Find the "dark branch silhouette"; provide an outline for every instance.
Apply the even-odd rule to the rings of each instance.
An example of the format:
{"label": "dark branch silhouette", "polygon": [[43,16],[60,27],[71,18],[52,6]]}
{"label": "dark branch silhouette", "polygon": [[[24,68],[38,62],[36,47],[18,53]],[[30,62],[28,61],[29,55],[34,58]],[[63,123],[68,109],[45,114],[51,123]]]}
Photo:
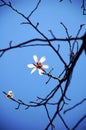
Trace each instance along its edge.
{"label": "dark branch silhouette", "polygon": [[86,115],[84,115],[76,124],[72,129],[73,130],[75,130],[86,117]]}
{"label": "dark branch silhouette", "polygon": [[64,111],[64,114],[69,111],[75,108],[80,105],[84,102],[86,101],[86,98],[83,99],[83,100],[71,107]]}
{"label": "dark branch silhouette", "polygon": [[[64,65],[64,68],[57,77],[52,74],[52,71],[55,69],[53,68],[48,72],[44,70],[43,71],[43,75],[47,76],[48,78],[48,80],[46,82],[47,85],[51,79],[52,80],[53,79],[57,81],[57,85],[44,97],[43,98],[38,96],[37,97],[35,101],[31,101],[28,103],[23,102],[21,99],[16,99],[10,95],[8,95],[8,93],[4,91],[3,92],[7,97],[8,98],[14,102],[16,102],[17,106],[15,109],[20,109],[20,106],[24,106],[26,110],[32,107],[34,107],[32,108],[43,106],[46,112],[47,117],[49,122],[45,128],[45,130],[47,130],[50,128],[53,130],[55,129],[54,121],[56,117],[59,117],[62,122],[67,130],[71,130],[70,129],[67,123],[61,114],[62,110],[63,110],[66,115],[66,113],[71,110],[72,110],[80,105],[85,101],[86,101],[86,98],[85,98],[81,101],[80,102],[75,104],[74,106],[70,108],[70,107],[66,110],[64,111],[64,108],[65,105],[69,105],[69,102],[72,100],[68,97],[67,96],[67,91],[71,82],[72,78],[72,75],[77,62],[79,59],[83,51],[85,51],[86,54],[86,32],[80,36],[79,36],[81,29],[82,31],[83,24],[80,25],[80,28],[79,28],[75,37],[72,37],[69,33],[68,29],[64,23],[62,21],[61,24],[65,30],[67,37],[65,38],[57,38],[51,29],[49,30],[48,30],[52,37],[51,39],[46,36],[43,32],[38,29],[39,23],[38,21],[36,25],[33,24],[33,23],[30,19],[33,14],[37,10],[41,3],[41,0],[38,1],[35,7],[30,13],[28,16],[26,16],[21,12],[14,8],[11,2],[7,2],[4,0],[0,0],[1,4],[0,3],[0,7],[6,6],[10,8],[13,11],[26,20],[26,22],[22,22],[21,24],[26,24],[31,26],[42,38],[36,38],[30,39],[26,41],[20,43],[16,43],[16,45],[13,45],[13,41],[11,41],[9,42],[9,46],[6,48],[1,48],[0,51],[0,58],[3,57],[3,54],[10,50],[20,48],[29,47],[33,46],[33,47],[37,46],[41,46],[50,47],[56,55],[60,60],[63,65]],[[56,41],[61,41],[66,42],[69,46],[69,50],[70,54],[69,59],[69,63],[66,62],[60,53],[60,43],[57,50],[52,43]],[[84,115],[72,128],[72,130],[73,130],[79,126],[82,121],[86,118],[86,115]],[[55,106],[56,108],[52,117],[50,116],[49,109],[47,106]],[[57,96],[59,91],[61,95],[57,101],[53,102],[51,100],[56,94]],[[85,1],[83,0],[82,3],[83,15],[85,15],[85,10],[86,12],[85,5]],[[80,47],[79,48],[79,43],[77,42],[82,41],[82,43]],[[69,0],[70,3],[73,3],[71,2],[73,1]],[[42,42],[37,44],[36,43],[36,42]],[[64,1],[62,0],[58,1],[60,2]],[[75,49],[75,46],[77,46],[77,49]],[[64,89],[63,86],[63,82],[64,84]],[[70,42],[73,41],[73,43]],[[34,65],[35,67],[35,64]]]}
{"label": "dark branch silhouette", "polygon": [[83,15],[86,15],[86,1],[84,0],[82,0],[82,4],[81,7],[83,10]]}

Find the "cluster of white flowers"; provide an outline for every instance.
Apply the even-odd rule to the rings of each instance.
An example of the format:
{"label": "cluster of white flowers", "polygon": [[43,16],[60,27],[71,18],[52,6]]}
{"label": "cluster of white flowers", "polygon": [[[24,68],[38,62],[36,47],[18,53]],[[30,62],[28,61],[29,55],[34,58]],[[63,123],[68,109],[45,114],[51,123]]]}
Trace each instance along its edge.
{"label": "cluster of white flowers", "polygon": [[44,57],[40,57],[42,58],[38,61],[38,59],[37,55],[33,55],[33,58],[35,62],[35,64],[28,64],[27,66],[30,68],[32,68],[31,74],[37,70],[38,70],[40,76],[41,75],[43,74],[43,69],[48,69],[50,67],[47,65],[43,65],[43,63],[46,59],[46,57],[42,56]]}

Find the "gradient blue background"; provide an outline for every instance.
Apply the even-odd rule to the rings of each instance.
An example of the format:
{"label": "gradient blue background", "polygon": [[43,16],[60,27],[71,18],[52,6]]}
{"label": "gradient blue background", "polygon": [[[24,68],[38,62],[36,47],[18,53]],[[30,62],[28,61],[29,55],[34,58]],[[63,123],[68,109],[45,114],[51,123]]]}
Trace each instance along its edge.
{"label": "gradient blue background", "polygon": [[[31,108],[26,111],[24,106],[21,106],[19,110],[15,110],[15,107],[17,107],[17,104],[8,99],[6,99],[2,91],[7,91],[12,90],[16,99],[20,99],[27,103],[30,101],[35,101],[37,96],[41,97],[45,97],[55,86],[58,83],[52,79],[46,86],[45,83],[48,79],[48,77],[43,75],[43,76],[38,75],[37,71],[31,75],[31,69],[27,68],[27,64],[33,63],[33,55],[36,54],[40,60],[41,56],[46,56],[46,60],[45,64],[47,64],[51,67],[47,71],[54,67],[52,74],[58,76],[63,69],[63,65],[57,56],[51,48],[47,47],[27,47],[29,48],[14,49],[7,52],[0,58],[0,130],[42,130],[47,126],[48,120],[45,109],[43,107],[37,108]],[[72,0],[72,4],[67,0],[65,0],[61,3],[56,0],[42,0],[39,7],[31,17],[31,21],[35,26],[38,21],[40,26],[38,26],[39,30],[43,32],[48,38],[52,38],[52,37],[48,30],[51,29],[57,38],[65,38],[66,34],[64,29],[60,22],[63,22],[67,27],[70,35],[75,36],[81,24],[86,24],[86,17],[82,15],[81,2],[77,0],[77,1]],[[14,45],[26,41],[32,38],[40,38],[41,36],[29,25],[23,25],[19,24],[26,20],[14,12],[9,8],[5,6],[0,8],[0,49],[4,48],[9,46],[9,41],[13,40],[12,45]],[[80,58],[74,70],[72,79],[68,90],[67,95],[72,100],[69,102],[69,106],[66,106],[65,109],[70,107],[83,99],[86,95],[86,57],[84,53],[83,53]],[[82,105],[64,115],[63,116],[69,127],[72,128],[75,124],[86,112],[86,101]],[[38,0],[11,0],[13,6],[21,12],[27,16],[34,8]],[[68,45],[64,42],[56,42],[54,47],[58,48],[57,44],[61,44],[60,54],[63,56],[64,59],[68,64],[69,60],[69,52]],[[57,117],[54,122],[56,129],[61,130],[65,130],[64,125],[58,117]],[[86,130],[86,119],[81,124],[76,130]],[[55,109],[53,106],[48,109],[52,116]],[[82,36],[86,30],[86,25],[85,25],[82,30],[79,36]],[[54,99],[55,102],[58,98],[59,92]],[[40,43],[36,42],[34,43]]]}

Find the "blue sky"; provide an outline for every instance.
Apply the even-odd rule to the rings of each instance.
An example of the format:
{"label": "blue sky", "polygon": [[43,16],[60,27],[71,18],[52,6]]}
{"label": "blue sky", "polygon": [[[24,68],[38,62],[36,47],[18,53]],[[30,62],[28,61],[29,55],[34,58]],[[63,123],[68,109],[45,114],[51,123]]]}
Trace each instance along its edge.
{"label": "blue sky", "polygon": [[[0,59],[0,74],[1,72],[0,81],[0,96],[1,100],[0,105],[0,115],[1,119],[0,124],[0,129],[3,130],[20,130],[18,129],[25,130],[42,130],[47,126],[48,120],[45,109],[43,107],[37,108],[31,108],[26,111],[24,106],[21,106],[19,110],[15,110],[15,107],[17,107],[17,104],[6,98],[2,92],[3,91],[7,92],[10,90],[12,90],[16,99],[20,99],[27,103],[30,101],[35,101],[37,96],[44,97],[54,88],[57,83],[58,82],[52,79],[46,86],[45,82],[49,79],[46,75],[40,76],[37,71],[31,75],[30,72],[32,71],[26,65],[33,62],[33,55],[36,54],[39,60],[42,56],[46,56],[46,60],[44,63],[49,65],[49,69],[47,69],[48,72],[52,68],[54,68],[52,74],[56,76],[60,74],[63,69],[63,65],[55,53],[51,48],[47,47],[37,47],[20,48],[7,51]],[[69,0],[64,0],[63,2],[59,2],[56,0],[49,0],[51,1],[42,0],[38,8],[31,17],[30,19],[35,26],[38,21],[40,26],[38,26],[39,30],[45,34],[49,38],[53,38],[48,30],[51,29],[57,38],[63,38],[67,37],[65,30],[61,24],[62,21],[68,29],[70,35],[75,36],[81,24],[86,24],[86,17],[82,15],[81,2],[78,1],[70,3]],[[0,48],[4,48],[9,46],[9,41],[13,40],[12,41],[12,45],[15,45],[33,38],[42,38],[30,25],[22,25],[19,23],[25,22],[25,19],[11,10],[11,9],[5,6],[0,8],[0,40],[1,38]],[[69,105],[70,107],[76,103],[82,100],[86,95],[86,91],[85,82],[86,78],[85,74],[86,70],[85,68],[86,64],[85,59],[86,58],[84,52],[80,57],[74,70],[72,78],[71,83],[68,90],[67,95],[71,100]],[[83,105],[82,105],[72,111],[69,112],[65,115],[63,115],[70,129],[77,121],[81,117],[85,114],[86,105],[84,101]],[[32,1],[33,0],[28,1],[20,0],[17,1],[11,0],[13,6],[27,16],[34,8],[38,0]],[[67,44],[64,42],[58,42],[60,45],[60,53],[63,57],[66,62],[69,63],[69,52]],[[56,129],[62,130],[65,129],[63,124],[58,117],[54,122]],[[86,120],[76,129],[80,130],[86,128]],[[86,30],[86,25],[82,29],[79,36],[82,36]],[[49,108],[52,117],[55,108],[53,106]],[[57,43],[53,43],[56,48],[58,48]],[[54,100],[58,100],[57,99],[59,95],[55,96]],[[65,109],[69,107],[66,105]],[[38,42],[34,42],[37,44]]]}

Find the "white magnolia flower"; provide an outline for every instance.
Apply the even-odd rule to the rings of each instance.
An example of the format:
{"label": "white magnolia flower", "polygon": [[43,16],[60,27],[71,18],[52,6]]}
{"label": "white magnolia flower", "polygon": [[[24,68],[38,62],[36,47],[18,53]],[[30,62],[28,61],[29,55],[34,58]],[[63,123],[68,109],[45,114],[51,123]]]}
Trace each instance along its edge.
{"label": "white magnolia flower", "polygon": [[50,67],[47,65],[43,65],[43,62],[47,59],[45,57],[41,57],[41,58],[38,62],[38,57],[35,55],[33,55],[33,58],[35,62],[35,64],[28,64],[27,66],[30,68],[32,68],[31,74],[37,70],[38,70],[39,74],[42,75],[43,73],[43,69],[46,69]]}
{"label": "white magnolia flower", "polygon": [[7,98],[13,98],[14,96],[12,91],[8,91]]}

